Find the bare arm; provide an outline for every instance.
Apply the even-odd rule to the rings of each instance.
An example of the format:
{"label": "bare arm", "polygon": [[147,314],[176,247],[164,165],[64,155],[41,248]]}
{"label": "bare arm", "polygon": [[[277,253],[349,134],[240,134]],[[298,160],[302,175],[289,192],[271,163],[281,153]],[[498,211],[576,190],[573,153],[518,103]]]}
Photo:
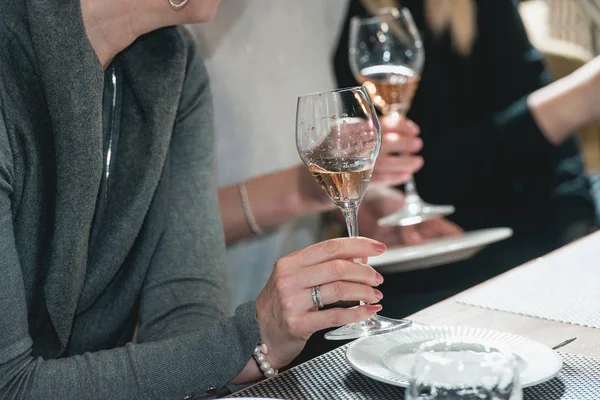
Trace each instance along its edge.
{"label": "bare arm", "polygon": [[532,93],[527,100],[533,116],[548,141],[555,145],[559,145],[573,132],[584,125],[600,119],[600,58],[596,58],[570,75]]}
{"label": "bare arm", "polygon": [[[248,198],[252,212],[257,224],[262,230],[267,231],[302,216],[332,209],[333,205],[311,176],[303,164],[289,169],[254,178],[245,182]],[[243,209],[240,195],[237,184],[220,188],[218,193],[223,225],[225,233],[226,243],[230,244],[253,234]]]}

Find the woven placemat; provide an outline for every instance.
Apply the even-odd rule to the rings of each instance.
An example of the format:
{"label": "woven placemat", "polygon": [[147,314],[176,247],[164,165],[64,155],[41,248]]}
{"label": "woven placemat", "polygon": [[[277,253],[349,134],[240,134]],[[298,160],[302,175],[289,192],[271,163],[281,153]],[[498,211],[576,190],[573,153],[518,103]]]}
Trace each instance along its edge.
{"label": "woven placemat", "polygon": [[[397,400],[404,399],[405,389],[376,381],[353,370],[346,359],[345,353],[348,346],[346,345],[289,370],[272,379],[264,381],[228,397],[251,397],[300,400],[337,399],[383,399]],[[525,389],[525,400],[600,400],[600,360],[561,353],[564,360],[564,364],[559,376],[543,384]]]}
{"label": "woven placemat", "polygon": [[458,298],[459,303],[495,310],[502,311],[595,328],[600,328],[600,234],[594,234],[554,253],[536,260],[522,267],[512,271]]}

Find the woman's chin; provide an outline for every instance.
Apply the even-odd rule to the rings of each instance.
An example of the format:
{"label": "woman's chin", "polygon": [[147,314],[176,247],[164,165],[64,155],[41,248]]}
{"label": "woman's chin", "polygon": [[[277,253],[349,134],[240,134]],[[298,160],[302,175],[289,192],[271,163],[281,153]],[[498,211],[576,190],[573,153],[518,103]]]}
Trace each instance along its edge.
{"label": "woman's chin", "polygon": [[189,0],[189,4],[180,11],[187,13],[189,19],[188,23],[200,23],[207,22],[213,19],[217,11],[220,0]]}

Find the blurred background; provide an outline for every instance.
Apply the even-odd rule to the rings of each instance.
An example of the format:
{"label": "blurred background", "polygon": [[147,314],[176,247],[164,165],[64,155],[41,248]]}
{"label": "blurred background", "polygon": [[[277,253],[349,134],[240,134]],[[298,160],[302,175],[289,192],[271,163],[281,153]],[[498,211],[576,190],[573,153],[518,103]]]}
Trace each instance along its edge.
{"label": "blurred background", "polygon": [[[595,56],[600,54],[600,0],[520,0],[518,4],[520,14],[531,42],[543,54],[546,64],[553,79],[558,79],[569,74],[589,61]],[[595,121],[582,129],[579,134],[582,152],[584,157],[584,165],[591,178],[596,200],[600,197],[600,125]]]}

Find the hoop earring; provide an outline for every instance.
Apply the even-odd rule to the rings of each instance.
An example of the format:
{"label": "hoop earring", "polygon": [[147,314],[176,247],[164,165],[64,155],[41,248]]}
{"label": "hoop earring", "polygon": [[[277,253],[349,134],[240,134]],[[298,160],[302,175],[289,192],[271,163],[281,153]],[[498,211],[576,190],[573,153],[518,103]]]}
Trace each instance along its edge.
{"label": "hoop earring", "polygon": [[169,0],[169,4],[170,4],[172,8],[177,9],[184,7],[188,2],[190,0],[183,0],[178,3],[173,0]]}

